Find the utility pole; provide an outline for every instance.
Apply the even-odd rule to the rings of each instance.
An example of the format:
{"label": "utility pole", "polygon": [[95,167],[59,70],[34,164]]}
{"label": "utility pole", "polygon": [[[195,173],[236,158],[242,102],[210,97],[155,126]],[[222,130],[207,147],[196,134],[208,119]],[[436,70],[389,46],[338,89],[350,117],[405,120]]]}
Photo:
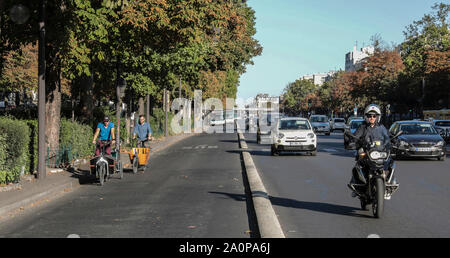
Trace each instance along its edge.
{"label": "utility pole", "polygon": [[168,100],[167,91],[168,90],[164,89],[164,98],[163,96],[164,105],[163,103],[165,115],[164,130],[164,134],[166,138],[168,135],[167,129],[168,125],[168,106],[167,104]]}
{"label": "utility pole", "polygon": [[181,93],[182,90],[181,85],[181,81],[182,77],[180,75],[179,80],[179,98],[181,99],[182,94]]}
{"label": "utility pole", "polygon": [[146,121],[149,122],[150,120],[149,121],[150,117],[150,96],[151,95],[147,94],[146,99]]}
{"label": "utility pole", "polygon": [[46,69],[45,52],[45,18],[46,0],[41,0],[41,14],[39,20],[39,26],[38,59],[38,168],[37,179],[44,179],[46,176],[46,170],[45,157],[46,151],[45,144],[46,146],[45,133],[46,129],[45,112],[45,100],[46,90],[45,73]]}

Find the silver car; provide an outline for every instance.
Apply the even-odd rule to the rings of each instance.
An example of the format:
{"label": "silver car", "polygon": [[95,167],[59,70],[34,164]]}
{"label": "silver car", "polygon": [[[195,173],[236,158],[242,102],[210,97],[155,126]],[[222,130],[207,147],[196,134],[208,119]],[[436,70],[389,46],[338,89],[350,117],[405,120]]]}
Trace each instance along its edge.
{"label": "silver car", "polygon": [[334,118],[330,120],[330,124],[331,132],[335,131],[333,130],[338,130],[345,131],[346,127],[345,121],[346,122],[344,118]]}
{"label": "silver car", "polygon": [[312,126],[315,133],[323,133],[328,136],[329,136],[331,132],[330,125],[329,120],[328,122],[328,117],[324,115],[311,115],[309,120]]}

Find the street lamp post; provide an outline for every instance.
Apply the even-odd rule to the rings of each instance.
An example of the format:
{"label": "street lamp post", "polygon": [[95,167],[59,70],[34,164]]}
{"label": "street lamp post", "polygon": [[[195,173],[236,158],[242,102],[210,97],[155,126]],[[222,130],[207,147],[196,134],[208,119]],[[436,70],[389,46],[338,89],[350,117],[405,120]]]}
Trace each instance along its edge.
{"label": "street lamp post", "polygon": [[[37,179],[44,179],[46,176],[46,167],[45,162],[46,144],[45,133],[46,129],[45,118],[45,97],[46,93],[45,76],[46,69],[45,52],[45,18],[46,0],[41,0],[40,8],[39,25],[38,54],[38,168]],[[29,19],[30,13],[28,8],[23,5],[19,4],[13,6],[10,10],[10,17],[12,21],[18,24],[23,24]]]}
{"label": "street lamp post", "polygon": [[125,94],[126,86],[127,86],[126,81],[127,80],[123,79],[118,73],[117,85],[116,89],[117,97],[116,118],[117,122],[116,135],[116,152],[117,158],[120,162],[120,118],[122,110],[122,100]]}
{"label": "street lamp post", "polygon": [[46,125],[45,116],[45,98],[46,90],[45,73],[46,69],[45,52],[45,17],[46,1],[42,0],[41,9],[41,13],[39,23],[39,32],[38,69],[38,129],[38,170],[37,179],[44,179],[46,176],[45,154],[46,152],[45,147],[46,143],[45,138]]}

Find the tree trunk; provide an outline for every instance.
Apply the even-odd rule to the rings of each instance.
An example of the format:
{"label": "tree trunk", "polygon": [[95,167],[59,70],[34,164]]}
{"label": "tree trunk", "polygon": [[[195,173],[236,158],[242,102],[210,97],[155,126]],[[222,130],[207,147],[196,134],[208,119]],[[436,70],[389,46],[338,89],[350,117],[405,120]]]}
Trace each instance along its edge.
{"label": "tree trunk", "polygon": [[94,101],[93,84],[93,76],[84,76],[79,79],[78,84],[80,91],[80,109],[81,121],[85,123],[88,123],[93,120],[93,112],[95,105]]}
{"label": "tree trunk", "polygon": [[145,113],[145,102],[143,97],[139,97],[139,111],[138,113],[139,117],[140,115],[144,115]]}
{"label": "tree trunk", "polygon": [[61,119],[61,90],[60,75],[60,71],[52,71],[47,78],[46,101],[46,140],[49,148],[53,150],[59,148],[60,125]]}

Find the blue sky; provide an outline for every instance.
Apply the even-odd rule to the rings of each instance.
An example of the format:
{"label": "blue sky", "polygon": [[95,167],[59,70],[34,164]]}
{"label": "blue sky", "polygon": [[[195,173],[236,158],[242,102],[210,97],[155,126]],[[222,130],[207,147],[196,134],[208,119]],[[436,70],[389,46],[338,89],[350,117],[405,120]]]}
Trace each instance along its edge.
{"label": "blue sky", "polygon": [[[408,25],[432,11],[431,7],[438,1],[434,0],[379,0],[375,1],[357,0],[249,0],[248,4],[256,11],[256,23],[257,33],[255,37],[264,48],[262,55],[253,59],[256,64],[247,66],[247,73],[242,75],[237,97],[247,99],[259,93],[268,93],[274,96],[280,95],[287,84],[294,81],[304,75],[345,68],[345,54],[353,49],[354,44],[358,41],[358,48],[369,44],[371,36],[378,34],[388,43],[401,43],[404,39],[403,32]],[[443,0],[439,2],[447,2]]]}

